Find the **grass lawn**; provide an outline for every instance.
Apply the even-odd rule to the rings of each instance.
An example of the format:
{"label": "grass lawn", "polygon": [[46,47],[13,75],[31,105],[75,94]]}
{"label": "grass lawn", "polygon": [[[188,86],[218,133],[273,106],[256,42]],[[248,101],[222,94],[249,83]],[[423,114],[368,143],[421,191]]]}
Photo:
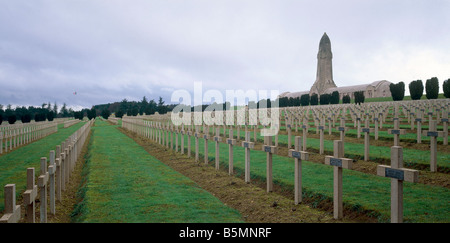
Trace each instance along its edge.
{"label": "grass lawn", "polygon": [[67,128],[63,128],[63,124],[58,125],[58,132],[50,135],[39,140],[21,147],[1,156],[0,157],[0,212],[4,210],[4,186],[7,184],[16,184],[16,198],[20,198],[26,189],[26,172],[27,168],[34,167],[35,169],[35,173],[36,179],[39,175],[40,169],[40,157],[47,157],[47,161],[49,158],[49,150],[56,150],[56,145],[59,145],[77,130],[85,124],[83,121]]}
{"label": "grass lawn", "polygon": [[226,206],[208,192],[199,187],[195,182],[175,171],[149,154],[140,146],[113,126],[104,121],[96,120],[90,143],[87,162],[83,170],[85,177],[79,192],[80,201],[73,212],[73,222],[102,222],[106,223],[119,222],[195,222],[209,223],[220,222],[242,222],[239,212]]}

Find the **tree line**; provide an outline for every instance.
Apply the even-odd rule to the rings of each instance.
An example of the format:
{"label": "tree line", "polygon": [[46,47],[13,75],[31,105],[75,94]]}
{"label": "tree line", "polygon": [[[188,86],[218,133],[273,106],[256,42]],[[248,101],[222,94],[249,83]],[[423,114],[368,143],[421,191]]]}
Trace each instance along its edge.
{"label": "tree line", "polygon": [[[119,118],[126,114],[127,116],[148,115],[157,113],[164,114],[171,111],[175,108],[176,104],[165,105],[164,100],[160,96],[157,103],[154,99],[148,101],[145,95],[141,101],[129,101],[125,98],[120,102],[111,103],[99,105],[95,105],[90,109],[83,109],[80,111],[73,111],[70,107],[68,110],[65,102],[59,110],[56,101],[52,107],[50,102],[44,103],[39,107],[30,106],[28,107],[23,106],[12,109],[11,105],[7,105],[6,110],[0,103],[0,126],[4,120],[13,125],[18,119],[27,124],[30,120],[40,121],[53,121],[54,118],[73,117],[81,120],[86,116],[90,119],[100,115],[106,119],[113,113]],[[298,97],[285,97],[277,98],[278,107],[284,107],[317,105],[340,104],[340,99],[339,92],[335,91],[330,94],[324,94],[320,95],[314,94],[305,94]],[[424,87],[422,80],[414,80],[408,86],[412,100],[418,100],[422,98],[424,91],[427,99],[437,99],[439,94],[439,83],[437,77],[427,79]],[[402,81],[395,84],[391,82],[390,87],[391,95],[394,101],[403,100],[405,91],[405,83]],[[257,102],[253,101],[249,101],[248,106],[250,108],[272,107],[274,102],[269,99],[264,99]],[[354,92],[354,101],[356,104],[365,103],[364,91]],[[443,89],[444,97],[450,98],[450,79],[446,79],[443,84]],[[196,107],[186,106],[185,109],[198,110],[204,111],[210,105],[201,105]],[[223,106],[223,110],[230,109],[230,103],[226,102],[221,104],[214,103],[215,107]],[[342,103],[351,103],[351,98],[346,94],[342,99]]]}
{"label": "tree line", "polygon": [[[315,93],[311,95],[307,94],[304,94],[299,97],[286,97],[278,98],[279,107],[303,106],[307,106],[312,105],[312,106],[317,105],[340,104],[340,95],[338,91],[335,91],[330,94],[325,94],[319,95]],[[354,93],[355,99],[355,103],[364,103],[364,91],[358,91]],[[351,99],[349,95],[344,95],[342,99],[342,103],[350,103]]]}
{"label": "tree line", "polygon": [[47,120],[52,122],[54,118],[71,117],[74,115],[74,111],[70,107],[69,110],[64,102],[63,106],[59,110],[57,105],[55,101],[53,107],[49,101],[48,103],[44,103],[39,107],[30,106],[26,107],[25,106],[12,108],[10,104],[5,107],[0,104],[0,126],[5,120],[10,124],[15,124],[19,120],[23,123],[28,123],[32,120],[39,121],[43,121]]}
{"label": "tree line", "polygon": [[176,105],[172,104],[166,105],[162,97],[159,97],[157,103],[154,99],[148,100],[145,95],[141,101],[129,101],[126,99],[121,100],[123,101],[111,103],[98,105],[94,105],[90,110],[86,110],[82,113],[78,113],[75,118],[78,118],[84,114],[90,119],[99,115],[106,119],[112,114],[114,113],[115,117],[122,118],[125,114],[128,116],[147,115],[151,115],[156,113],[163,114],[173,110]]}

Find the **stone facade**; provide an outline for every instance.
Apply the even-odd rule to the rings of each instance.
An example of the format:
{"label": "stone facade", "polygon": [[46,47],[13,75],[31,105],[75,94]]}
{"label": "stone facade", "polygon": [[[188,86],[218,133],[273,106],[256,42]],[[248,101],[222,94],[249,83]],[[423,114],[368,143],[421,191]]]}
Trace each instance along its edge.
{"label": "stone facade", "polygon": [[365,98],[386,97],[390,97],[391,95],[390,89],[389,86],[391,82],[384,80],[380,80],[382,81],[375,81],[371,83],[367,84],[339,87],[331,88],[327,89],[324,93],[328,93],[330,94],[335,91],[338,91],[340,96],[340,100],[345,95],[349,95],[353,100],[354,96],[354,92],[360,91],[364,91]]}
{"label": "stone facade", "polygon": [[389,88],[390,82],[386,80],[375,81],[367,84],[339,87],[338,88],[333,79],[332,66],[332,61],[331,42],[327,34],[325,32],[319,43],[319,49],[317,57],[317,70],[316,79],[313,85],[309,91],[285,92],[279,95],[280,98],[284,97],[293,98],[299,97],[302,95],[307,94],[311,95],[315,93],[319,95],[327,93],[330,94],[335,91],[339,91],[340,99],[345,95],[349,95],[353,100],[354,96],[354,92],[363,91],[366,98],[385,97],[390,97],[391,93]]}
{"label": "stone facade", "polygon": [[333,80],[332,65],[332,60],[331,43],[329,38],[325,32],[320,41],[319,45],[319,49],[317,57],[318,61],[317,62],[317,70],[316,79],[313,85],[310,90],[310,96],[314,93],[321,94],[325,93],[327,89],[337,87]]}

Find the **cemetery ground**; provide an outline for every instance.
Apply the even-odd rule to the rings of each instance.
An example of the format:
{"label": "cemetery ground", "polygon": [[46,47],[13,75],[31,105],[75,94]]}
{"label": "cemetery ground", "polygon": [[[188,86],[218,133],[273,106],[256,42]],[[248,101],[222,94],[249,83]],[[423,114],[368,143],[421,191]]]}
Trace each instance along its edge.
{"label": "cemetery ground", "polygon": [[[333,220],[333,168],[324,164],[324,156],[333,154],[333,141],[340,137],[334,130],[331,135],[325,134],[325,154],[319,155],[319,140],[312,122],[307,137],[307,151],[311,153],[309,159],[303,161],[303,203],[294,206],[294,167],[293,158],[288,158],[287,133],[283,125],[278,138],[278,152],[273,157],[273,192],[266,193],[266,153],[261,150],[263,138],[257,134],[255,148],[251,150],[251,183],[244,182],[244,149],[238,145],[234,146],[234,176],[228,175],[228,144],[223,142],[219,144],[220,171],[214,168],[215,152],[213,139],[208,140],[208,165],[203,162],[204,138],[199,139],[200,162],[195,161],[169,147],[97,118],[66,190],[54,216],[49,215],[49,222],[389,222],[390,210],[390,179],[375,175],[378,164],[390,164],[390,148],[393,144],[391,136],[384,131],[378,140],[370,139],[370,158],[368,162],[363,161],[364,153],[364,138],[356,139],[356,132],[352,130],[345,133],[345,157],[354,159],[353,170],[344,170],[344,219]],[[447,146],[438,146],[438,172],[429,172],[429,143],[416,144],[412,135],[410,140],[401,138],[400,146],[404,147],[405,167],[420,169],[419,183],[404,182],[404,222],[449,222],[450,214],[448,206],[450,196],[449,161],[450,153]],[[25,167],[39,167],[39,158],[47,155],[50,150],[83,124],[79,123],[65,129],[59,128],[58,132],[0,156],[0,180],[3,184],[16,183],[17,205],[21,205],[21,196],[26,184]],[[0,211],[3,210],[3,186],[0,190]],[[191,136],[191,152],[195,153],[194,136]],[[303,134],[300,128],[292,137]],[[242,128],[239,135],[242,142],[244,132]],[[185,153],[188,137],[184,135]]]}
{"label": "cemetery ground", "polygon": [[[391,163],[385,159],[377,160],[373,162],[364,162],[358,159],[365,152],[361,144],[347,142],[346,138],[346,156],[347,148],[356,147],[354,151],[356,170],[345,170],[344,185],[344,206],[346,210],[344,214],[346,219],[358,219],[366,217],[362,222],[388,222],[390,212],[390,187],[389,178],[383,178],[375,175],[374,169],[379,163],[387,164]],[[405,222],[448,222],[449,215],[448,206],[449,193],[448,186],[448,171],[444,169],[444,172],[432,173],[425,171],[420,172],[420,180],[417,184],[405,182],[405,207]],[[333,179],[332,167],[323,164],[324,156],[313,154],[308,161],[303,161],[303,193],[305,205],[332,212]],[[273,182],[279,190],[274,190],[292,200],[294,175],[293,159],[287,157],[287,148],[283,148],[273,158]],[[266,180],[266,153],[260,150],[262,145],[258,144],[251,152],[251,180],[263,188]],[[244,159],[243,148],[235,145],[234,154],[234,169],[237,176],[243,177],[244,171]],[[227,171],[228,155],[228,145],[220,142],[220,167]],[[421,145],[409,151],[415,156],[414,161],[421,160],[424,165],[429,159],[429,151],[420,151]],[[376,153],[375,157],[389,157],[391,141],[384,141],[383,147]],[[210,165],[215,159],[214,142],[211,137],[208,141],[208,159]],[[440,151],[443,161],[442,166],[447,167],[449,154],[447,150]],[[315,140],[308,135],[308,150],[318,150],[311,141]],[[199,151],[203,150],[205,139],[199,138]],[[326,146],[325,152],[331,155],[333,147]],[[279,134],[279,143],[281,145],[284,134]],[[404,163],[408,166],[419,166],[415,163]],[[194,136],[191,136],[191,144],[194,144]],[[183,144],[187,144],[187,135]],[[263,139],[257,136],[257,142]],[[200,159],[205,155],[200,152]],[[193,145],[190,150],[194,152]]]}
{"label": "cemetery ground", "polygon": [[[160,146],[154,143],[145,143],[137,137],[133,137],[138,143],[127,137],[114,126],[110,125],[106,121],[97,120],[93,129],[93,133],[85,169],[85,181],[79,190],[82,195],[72,215],[75,222],[218,222],[332,222],[332,217],[327,214],[303,205],[293,206],[291,201],[280,195],[267,195],[264,190],[254,185],[248,185],[238,178],[230,177],[224,173],[220,176],[210,166],[200,166],[191,159],[170,153]],[[228,196],[228,201],[217,195]],[[121,129],[127,136],[132,134]]]}
{"label": "cemetery ground", "polygon": [[[16,183],[16,190],[17,198],[21,199],[21,193],[26,190],[26,168],[33,167],[39,172],[40,162],[40,157],[47,157],[50,150],[54,149],[55,145],[60,143],[75,131],[81,127],[84,123],[78,123],[67,128],[63,128],[63,124],[58,125],[58,132],[45,137],[26,145],[20,147],[7,153],[3,153],[0,157],[0,184],[5,185],[11,183]],[[4,211],[4,187],[0,186],[0,212]]]}
{"label": "cemetery ground", "polygon": [[[149,139],[138,136],[134,133],[121,128],[119,128],[121,131],[143,147],[147,152],[153,155],[161,161],[180,173],[190,178],[203,188],[219,199],[225,204],[230,206],[240,212],[245,222],[252,223],[326,223],[335,222],[331,214],[312,208],[307,205],[294,205],[292,200],[277,189],[277,193],[266,193],[262,180],[249,184],[245,182],[243,176],[230,176],[225,168],[218,171],[212,166],[201,163],[195,162],[194,158],[188,158],[187,155],[182,155],[166,148]],[[368,222],[369,218],[362,216],[355,218],[346,218],[340,222]]]}
{"label": "cemetery ground", "polygon": [[241,222],[240,216],[238,212],[224,205],[210,194],[199,187],[189,179],[176,172],[150,155],[140,146],[105,121],[97,120],[92,130],[92,136],[88,152],[88,157],[83,169],[83,180],[78,190],[78,201],[72,214],[72,222],[104,222],[108,223],[115,222]]}

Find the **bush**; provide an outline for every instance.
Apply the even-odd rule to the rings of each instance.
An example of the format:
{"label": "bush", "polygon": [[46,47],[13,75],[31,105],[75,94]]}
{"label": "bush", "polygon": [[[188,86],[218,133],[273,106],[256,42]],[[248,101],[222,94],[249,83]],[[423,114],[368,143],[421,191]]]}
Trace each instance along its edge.
{"label": "bush", "polygon": [[41,121],[45,121],[46,119],[46,114],[44,112],[40,111],[41,112],[35,113],[34,120],[37,122]]}
{"label": "bush", "polygon": [[75,112],[74,113],[74,118],[76,119],[83,120],[84,115],[83,111],[77,111]]}
{"label": "bush", "polygon": [[391,83],[389,87],[390,87],[390,89],[391,95],[394,101],[399,101],[403,100],[404,96],[405,88],[404,82],[400,81],[402,82],[396,83],[398,84]]}
{"label": "bush", "polygon": [[137,116],[139,112],[138,108],[139,107],[135,106],[131,109],[131,115],[133,116]]}
{"label": "bush", "polygon": [[110,111],[108,109],[104,109],[103,111],[102,109],[101,115],[104,119],[108,119],[108,118],[110,115]]}
{"label": "bush", "polygon": [[310,98],[309,94],[305,94],[300,97],[300,102],[301,106],[308,106],[310,103]]}
{"label": "bush", "polygon": [[444,81],[443,85],[443,89],[444,95],[446,98],[450,98],[450,79],[448,79]]}
{"label": "bush", "polygon": [[95,108],[91,108],[91,110],[88,110],[87,115],[87,116],[89,120],[93,119],[97,116],[96,111],[96,109]]}
{"label": "bush", "polygon": [[364,102],[365,98],[364,91],[356,91],[358,92],[354,92],[355,102],[357,104],[365,103]]}
{"label": "bush", "polygon": [[10,124],[14,124],[16,122],[17,118],[15,114],[11,114],[7,116],[8,122]]}
{"label": "bush", "polygon": [[279,105],[279,107],[287,107],[288,105],[288,97],[283,97],[278,99]]}
{"label": "bush", "polygon": [[423,94],[424,87],[422,81],[423,80],[415,80],[417,81],[412,81],[409,85],[409,90],[411,97],[412,100],[420,100]]}
{"label": "bush", "polygon": [[53,121],[54,117],[55,117],[55,113],[53,111],[49,111],[46,116],[48,121]]}
{"label": "bush", "polygon": [[438,98],[439,88],[439,83],[437,78],[435,77],[432,78],[427,80],[426,83],[425,90],[426,88],[426,95],[427,99],[436,99]]}
{"label": "bush", "polygon": [[1,125],[3,121],[3,117],[1,113],[0,115],[0,125]]}
{"label": "bush", "polygon": [[22,123],[29,123],[31,120],[31,114],[28,112],[24,114],[21,116],[21,119]]}
{"label": "bush", "polygon": [[318,105],[318,94],[312,94],[310,98],[310,105]]}
{"label": "bush", "polygon": [[351,99],[349,95],[345,95],[344,97],[343,95],[343,104],[350,104],[351,100]]}
{"label": "bush", "polygon": [[321,95],[320,96],[320,105],[326,105],[330,103],[330,95],[328,94],[323,94]]}
{"label": "bush", "polygon": [[[121,110],[120,110],[116,112],[115,113],[115,117],[118,118],[122,118],[124,114],[125,113]],[[148,115],[147,112],[146,115]]]}
{"label": "bush", "polygon": [[339,92],[337,91],[333,91],[335,92],[332,92],[330,99],[330,104],[339,104]]}

